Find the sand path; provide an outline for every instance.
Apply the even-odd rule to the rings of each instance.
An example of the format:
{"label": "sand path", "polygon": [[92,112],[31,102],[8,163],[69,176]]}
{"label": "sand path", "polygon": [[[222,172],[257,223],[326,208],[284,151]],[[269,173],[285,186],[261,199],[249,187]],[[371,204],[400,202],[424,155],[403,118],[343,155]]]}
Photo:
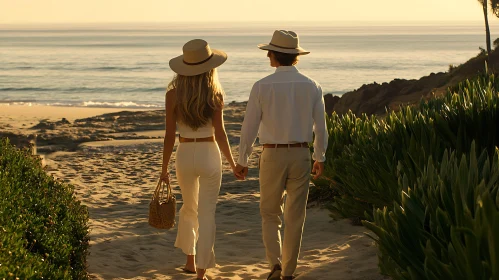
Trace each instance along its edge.
{"label": "sand path", "polygon": [[[99,145],[87,145],[73,153],[55,153],[47,158],[48,169],[54,176],[75,185],[78,198],[89,208],[91,245],[88,263],[91,279],[196,279],[191,275],[183,274],[181,269],[186,259],[180,249],[173,248],[177,228],[167,231],[154,229],[147,225],[148,205],[160,170],[162,143],[144,143],[140,144],[111,146]],[[264,258],[259,211],[258,171],[252,167],[247,181],[236,181],[226,163],[217,209],[217,232],[215,248],[218,266],[208,272],[209,279],[266,279],[268,271]],[[376,251],[373,241],[365,236],[363,227],[349,225],[349,221],[332,221],[327,210],[313,207],[308,212],[297,279],[385,279],[378,274]],[[182,202],[178,187],[175,187],[179,208]],[[258,150],[252,157],[250,166],[255,167]]]}

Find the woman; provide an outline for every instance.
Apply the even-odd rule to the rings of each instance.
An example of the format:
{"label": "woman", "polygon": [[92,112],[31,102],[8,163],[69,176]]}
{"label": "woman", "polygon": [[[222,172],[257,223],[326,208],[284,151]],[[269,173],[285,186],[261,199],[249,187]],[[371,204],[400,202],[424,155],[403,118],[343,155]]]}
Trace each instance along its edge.
{"label": "woman", "polygon": [[[207,269],[215,267],[215,260],[214,247],[216,227],[215,222],[215,210],[221,183],[222,167],[220,152],[221,150],[234,171],[235,166],[225,130],[223,119],[223,102],[224,92],[218,80],[216,68],[226,61],[227,56],[224,52],[210,48],[207,42],[196,38],[186,43],[183,48],[183,55],[170,60],[170,68],[177,74],[169,84],[166,96],[166,128],[161,179],[169,183],[168,166],[175,141],[176,126],[179,132],[179,143],[176,154],[176,169],[177,179],[182,193],[183,205],[179,213],[179,220],[177,238],[174,246],[180,248],[187,256],[187,261],[183,270],[188,273],[197,273],[197,279],[206,279],[205,274]],[[197,254],[197,267],[194,259]]]}

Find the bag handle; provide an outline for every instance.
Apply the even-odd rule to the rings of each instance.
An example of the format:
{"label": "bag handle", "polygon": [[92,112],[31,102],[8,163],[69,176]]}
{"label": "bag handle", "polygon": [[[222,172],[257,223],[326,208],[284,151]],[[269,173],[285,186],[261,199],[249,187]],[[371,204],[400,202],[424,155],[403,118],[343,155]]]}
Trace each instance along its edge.
{"label": "bag handle", "polygon": [[169,202],[172,198],[172,191],[170,183],[165,183],[163,180],[159,179],[153,197],[153,201],[156,197],[157,200],[159,200],[164,197],[165,186],[166,184],[166,201]]}

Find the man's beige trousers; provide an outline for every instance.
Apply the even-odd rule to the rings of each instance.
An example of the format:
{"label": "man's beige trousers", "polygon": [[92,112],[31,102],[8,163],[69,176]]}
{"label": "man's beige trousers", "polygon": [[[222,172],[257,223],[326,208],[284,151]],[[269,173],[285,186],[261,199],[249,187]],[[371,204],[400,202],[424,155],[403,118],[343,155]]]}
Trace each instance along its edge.
{"label": "man's beige trousers", "polygon": [[[266,250],[266,257],[271,267],[277,264],[282,264],[282,276],[292,276],[296,268],[301,245],[303,228],[305,220],[311,168],[311,156],[308,148],[265,148],[260,159],[260,211],[262,218],[262,230],[263,240]],[[282,225],[281,216],[284,211],[284,238],[282,244],[280,230]],[[284,199],[285,190],[287,195],[285,206]]]}

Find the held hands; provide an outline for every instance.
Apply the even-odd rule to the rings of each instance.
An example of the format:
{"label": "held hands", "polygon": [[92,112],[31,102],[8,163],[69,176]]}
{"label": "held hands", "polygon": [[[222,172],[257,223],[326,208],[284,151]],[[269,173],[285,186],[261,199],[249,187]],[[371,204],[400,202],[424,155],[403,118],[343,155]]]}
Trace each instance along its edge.
{"label": "held hands", "polygon": [[324,163],[322,162],[315,161],[313,165],[312,172],[314,174],[315,174],[313,178],[315,179],[319,178],[322,174],[324,169]]}
{"label": "held hands", "polygon": [[[241,165],[238,164],[234,167],[232,167],[235,177],[239,180],[244,180],[246,177],[248,173],[248,167],[245,167]],[[324,163],[322,162],[315,161],[313,165],[312,172],[314,174],[315,174],[313,178],[318,179],[322,174],[324,170]]]}
{"label": "held hands", "polygon": [[239,164],[238,164],[232,168],[235,176],[238,180],[245,180],[246,177],[248,173],[248,167],[245,167]]}

